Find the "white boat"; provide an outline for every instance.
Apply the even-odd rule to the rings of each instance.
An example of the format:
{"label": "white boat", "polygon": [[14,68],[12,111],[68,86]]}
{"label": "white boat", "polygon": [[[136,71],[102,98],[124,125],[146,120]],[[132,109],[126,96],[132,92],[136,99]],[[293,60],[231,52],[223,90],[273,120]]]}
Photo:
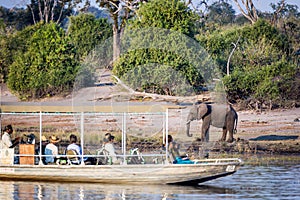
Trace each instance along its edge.
{"label": "white boat", "polygon": [[144,183],[145,184],[196,184],[233,174],[237,171],[242,162],[240,159],[207,159],[203,160],[199,160],[197,164],[147,164],[125,165],[43,165],[24,165],[0,166],[0,176],[1,180],[42,181],[69,182],[93,182],[102,183],[123,184],[127,183],[134,184]]}
{"label": "white boat", "polygon": [[[84,165],[83,163],[78,165],[43,165],[42,162],[29,164],[13,164],[13,149],[4,149],[0,150],[0,180],[44,181],[65,182],[82,182],[120,184],[137,184],[141,183],[146,184],[195,184],[234,174],[242,164],[241,160],[237,158],[219,159],[202,159],[194,160],[192,164],[173,164],[169,159],[168,152],[157,155],[145,154],[142,156],[152,156],[152,158],[158,158],[162,161],[153,163],[153,162],[137,164],[131,164],[127,162],[128,158],[133,157],[128,152],[126,141],[128,132],[125,124],[127,123],[126,118],[127,115],[133,115],[132,113],[126,114],[122,113],[118,115],[122,118],[122,151],[121,157],[123,160],[123,164],[115,165]],[[12,112],[2,113],[2,117],[6,115],[29,115],[36,116],[39,120],[39,139],[43,134],[43,121],[44,115],[57,116],[61,113],[40,112],[34,113],[21,113]],[[77,119],[79,119],[80,123],[81,146],[83,149],[84,143],[85,126],[84,122],[93,120],[85,120],[85,117],[92,115],[95,117],[95,115],[107,116],[109,114],[93,113],[67,113],[67,115],[78,115]],[[166,139],[168,135],[168,108],[163,115],[164,122],[162,134],[167,148],[168,144]],[[44,155],[19,154],[20,157],[33,157],[41,159]],[[8,161],[3,158],[8,155],[11,159]],[[88,156],[97,157],[97,155],[88,155],[84,154],[83,156]]]}

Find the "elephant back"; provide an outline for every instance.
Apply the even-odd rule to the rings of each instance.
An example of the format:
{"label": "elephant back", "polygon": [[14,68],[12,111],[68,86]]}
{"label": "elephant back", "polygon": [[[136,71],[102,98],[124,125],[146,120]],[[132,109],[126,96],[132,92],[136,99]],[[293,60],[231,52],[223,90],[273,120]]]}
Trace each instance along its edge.
{"label": "elephant back", "polygon": [[222,128],[226,126],[225,122],[227,113],[230,111],[230,105],[222,104],[211,104],[211,125],[218,128]]}

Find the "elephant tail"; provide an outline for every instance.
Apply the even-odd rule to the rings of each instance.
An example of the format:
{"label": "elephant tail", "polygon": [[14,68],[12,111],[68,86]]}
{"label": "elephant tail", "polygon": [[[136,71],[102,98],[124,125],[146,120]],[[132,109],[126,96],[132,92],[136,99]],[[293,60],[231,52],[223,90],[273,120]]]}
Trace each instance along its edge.
{"label": "elephant tail", "polygon": [[236,134],[237,133],[237,129],[238,117],[237,113],[235,113],[236,117],[235,122],[233,133]]}

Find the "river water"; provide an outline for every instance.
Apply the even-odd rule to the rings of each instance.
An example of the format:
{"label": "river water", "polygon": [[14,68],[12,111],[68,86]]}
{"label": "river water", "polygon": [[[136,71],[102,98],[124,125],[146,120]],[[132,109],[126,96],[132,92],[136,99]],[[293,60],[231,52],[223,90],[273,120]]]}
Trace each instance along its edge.
{"label": "river water", "polygon": [[230,176],[203,183],[198,186],[185,186],[163,185],[114,185],[92,184],[82,184],[35,182],[24,182],[0,181],[0,200],[14,200],[25,199],[23,200],[43,199],[47,200],[66,199],[78,200],[85,199],[107,199],[111,200],[116,199],[147,199],[151,200],[168,199],[273,199],[300,199],[300,164],[282,166],[256,166],[246,165],[241,167],[238,172]]}

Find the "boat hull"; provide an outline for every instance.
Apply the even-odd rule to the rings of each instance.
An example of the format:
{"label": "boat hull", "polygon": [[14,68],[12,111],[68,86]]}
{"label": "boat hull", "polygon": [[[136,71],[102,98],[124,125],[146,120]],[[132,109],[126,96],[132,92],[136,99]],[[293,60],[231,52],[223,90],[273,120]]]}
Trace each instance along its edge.
{"label": "boat hull", "polygon": [[159,165],[155,164],[145,165],[101,165],[97,166],[91,165],[26,165],[0,166],[0,176],[1,180],[41,181],[66,182],[92,182],[114,184],[114,183],[121,184],[135,184],[139,183],[152,184],[195,184],[225,176],[235,173],[241,164],[241,160],[235,160],[235,161],[223,163],[215,162],[211,163],[211,162],[195,164],[175,164]]}

